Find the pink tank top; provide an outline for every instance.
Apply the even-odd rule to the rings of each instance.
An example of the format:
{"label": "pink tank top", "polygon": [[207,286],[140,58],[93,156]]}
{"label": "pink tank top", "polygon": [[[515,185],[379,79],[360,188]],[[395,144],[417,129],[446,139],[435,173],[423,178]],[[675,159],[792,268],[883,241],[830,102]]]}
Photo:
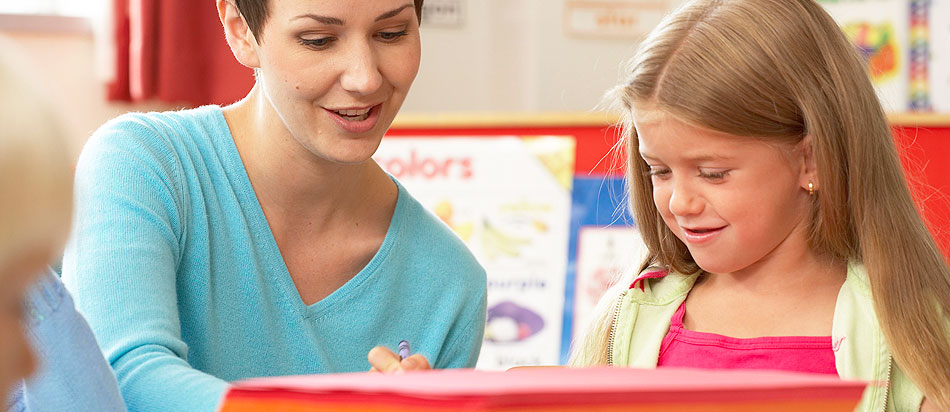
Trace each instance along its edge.
{"label": "pink tank top", "polygon": [[685,312],[685,301],[672,316],[670,329],[662,343],[657,367],[667,366],[712,369],[769,369],[828,374],[837,374],[831,337],[791,336],[747,338],[734,338],[716,334],[692,331],[683,328],[683,319]]}

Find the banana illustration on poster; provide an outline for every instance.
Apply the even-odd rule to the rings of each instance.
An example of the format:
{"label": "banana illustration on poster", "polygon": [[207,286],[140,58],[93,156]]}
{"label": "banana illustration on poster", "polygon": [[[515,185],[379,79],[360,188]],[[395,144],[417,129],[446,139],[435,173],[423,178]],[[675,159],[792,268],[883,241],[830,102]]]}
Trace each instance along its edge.
{"label": "banana illustration on poster", "polygon": [[469,247],[487,272],[488,282],[486,334],[477,369],[504,369],[518,365],[553,365],[559,362],[562,329],[572,186],[576,143],[572,136],[518,136],[476,137],[440,136],[436,137],[392,137],[384,139],[374,158],[386,170],[394,176],[423,204],[451,228]]}
{"label": "banana illustration on poster", "polygon": [[908,59],[910,6],[908,0],[818,0],[838,23],[867,62],[873,81],[885,110],[891,113],[906,112],[909,108],[909,63]]}

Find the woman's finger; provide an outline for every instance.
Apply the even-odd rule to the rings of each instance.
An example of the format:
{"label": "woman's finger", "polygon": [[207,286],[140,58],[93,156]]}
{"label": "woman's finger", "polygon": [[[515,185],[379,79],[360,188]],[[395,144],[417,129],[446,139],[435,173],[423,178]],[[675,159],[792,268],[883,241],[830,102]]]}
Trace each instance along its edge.
{"label": "woman's finger", "polygon": [[386,373],[390,373],[402,370],[399,357],[386,347],[378,346],[372,349],[368,354],[368,360],[372,367],[378,371]]}

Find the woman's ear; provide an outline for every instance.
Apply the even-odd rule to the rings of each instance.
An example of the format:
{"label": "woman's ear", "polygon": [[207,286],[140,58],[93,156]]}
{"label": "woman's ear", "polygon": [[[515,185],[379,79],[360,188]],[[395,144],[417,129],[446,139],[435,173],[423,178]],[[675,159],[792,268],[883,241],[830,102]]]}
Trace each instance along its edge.
{"label": "woman's ear", "polygon": [[817,192],[820,185],[818,178],[817,164],[811,135],[807,135],[798,145],[797,151],[801,169],[800,176],[800,186],[811,194]]}
{"label": "woman's ear", "polygon": [[231,49],[233,54],[239,63],[252,69],[256,69],[260,67],[260,60],[257,53],[258,42],[233,0],[217,0],[217,7],[220,20],[224,29],[227,41]]}

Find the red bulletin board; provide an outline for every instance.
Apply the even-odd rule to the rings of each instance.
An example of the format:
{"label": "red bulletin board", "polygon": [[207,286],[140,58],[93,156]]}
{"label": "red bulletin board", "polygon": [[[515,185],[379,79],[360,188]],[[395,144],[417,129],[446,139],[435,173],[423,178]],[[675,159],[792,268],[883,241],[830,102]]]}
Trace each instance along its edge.
{"label": "red bulletin board", "polygon": [[[444,115],[408,115],[397,118],[387,136],[454,136],[543,135],[573,135],[576,139],[575,175],[622,175],[621,167],[625,159],[611,150],[619,135],[617,129],[611,126],[616,118],[605,114],[568,114],[524,115],[520,114]],[[908,178],[920,207],[945,256],[950,257],[950,116],[928,115],[895,115],[890,118]]]}

